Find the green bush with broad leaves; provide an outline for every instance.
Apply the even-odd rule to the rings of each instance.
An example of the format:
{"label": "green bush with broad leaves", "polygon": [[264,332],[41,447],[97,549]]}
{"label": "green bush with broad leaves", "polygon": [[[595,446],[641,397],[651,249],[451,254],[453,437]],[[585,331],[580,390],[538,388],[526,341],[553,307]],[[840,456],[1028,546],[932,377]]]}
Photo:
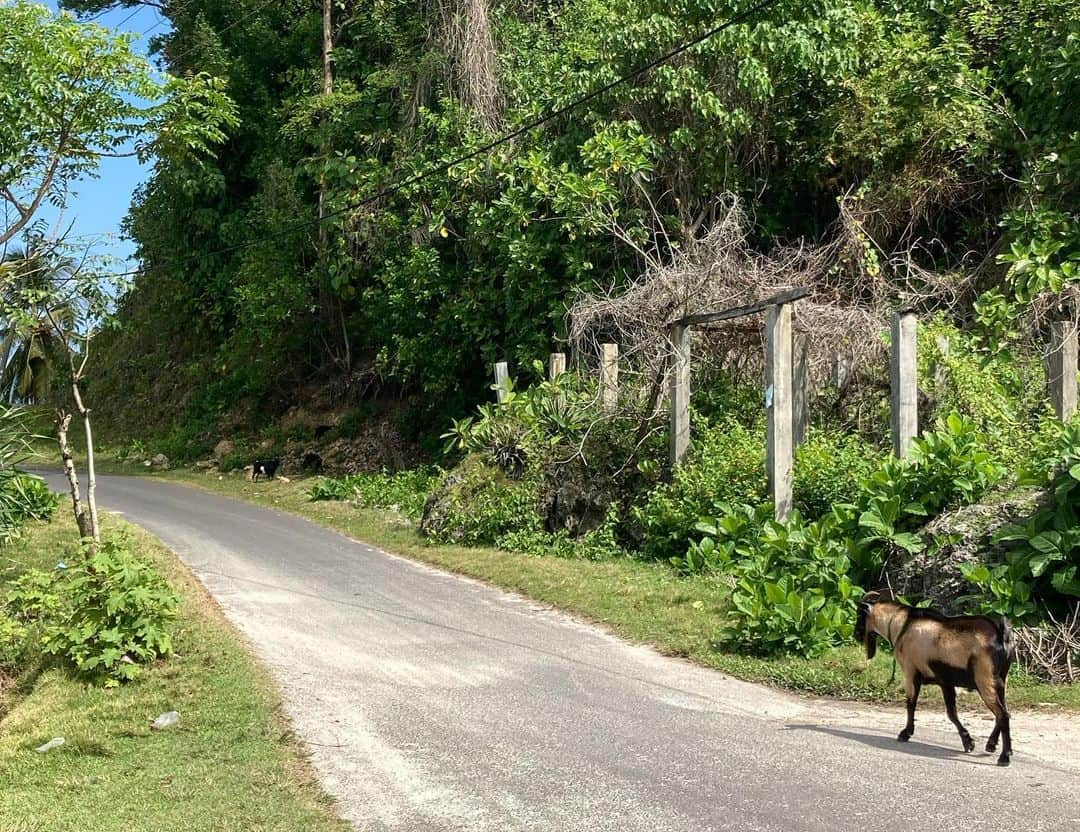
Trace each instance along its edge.
{"label": "green bush with broad leaves", "polygon": [[971,421],[952,413],[933,431],[914,441],[905,459],[888,458],[859,484],[853,503],[836,503],[816,521],[806,522],[797,510],[784,522],[773,521],[771,506],[723,506],[715,520],[699,522],[695,530],[704,536],[671,562],[682,571],[711,572],[732,583],[729,623],[720,633],[721,640],[751,653],[795,652],[810,656],[849,638],[860,587],[876,583],[886,555],[893,549],[917,552],[925,546],[916,530],[946,508],[974,502],[1005,474],[983,449],[983,437]]}
{"label": "green bush with broad leaves", "polygon": [[25,653],[30,649],[31,643],[29,626],[15,619],[0,609],[0,672],[13,673],[23,666]]}
{"label": "green bush with broad leaves", "polygon": [[599,526],[575,538],[563,530],[553,533],[535,528],[508,532],[495,540],[495,545],[501,549],[524,554],[588,560],[602,560],[627,556],[627,552],[618,539],[619,513],[617,507],[612,505]]}
{"label": "green bush with broad leaves", "polygon": [[707,568],[722,574],[732,585],[728,624],[719,632],[720,641],[754,655],[789,651],[811,656],[851,639],[855,607],[862,591],[851,576],[852,566],[845,541],[832,537],[830,523],[805,523],[796,510],[784,523],[773,521],[769,507],[756,509],[745,506],[729,509],[713,523],[700,523],[697,530],[706,536],[689,548],[685,564],[694,570]]}
{"label": "green bush with broad leaves", "polygon": [[961,564],[962,574],[980,590],[975,597],[986,611],[1009,616],[1020,621],[1030,621],[1036,617],[1041,607],[1059,615],[1065,612],[1080,599],[1080,423],[1074,422],[1062,427],[1053,454],[1040,460],[1043,470],[1030,472],[1029,481],[1045,485],[1049,500],[1024,523],[1005,526],[995,534],[995,542],[1006,544],[1004,559],[998,564]]}
{"label": "green bush with broad leaves", "polygon": [[[520,476],[527,466],[546,459],[555,447],[580,444],[589,426],[598,418],[595,386],[581,380],[576,374],[565,373],[518,390],[514,378],[508,378],[500,392],[504,400],[496,404],[485,404],[477,407],[477,415],[453,421],[451,429],[442,435],[445,453],[463,452],[484,454],[497,466],[512,475]],[[533,363],[533,373],[543,379],[544,369],[542,362]]]}
{"label": "green bush with broad leaves", "polygon": [[494,545],[508,534],[534,534],[543,531],[537,508],[540,480],[537,472],[531,471],[516,480],[482,454],[474,454],[469,456],[442,481],[433,494],[434,507],[425,518],[424,532],[428,538],[436,542],[470,545]]}
{"label": "green bush with broad leaves", "polygon": [[986,449],[1009,466],[1019,466],[1029,459],[1033,447],[1052,425],[1053,417],[1045,392],[1045,372],[1039,355],[1022,348],[1015,319],[1015,310],[1000,293],[988,293],[975,303],[978,324],[973,332],[962,332],[939,315],[919,327],[918,354],[920,384],[929,394],[933,414],[940,416],[953,412],[965,414],[985,437]]}
{"label": "green bush with broad leaves", "polygon": [[442,469],[432,466],[423,466],[398,472],[359,473],[337,478],[320,478],[308,489],[307,496],[310,501],[334,500],[339,501],[351,500],[366,508],[394,508],[406,516],[415,519],[421,515],[428,493],[443,475]]}
{"label": "green bush with broad leaves", "polygon": [[28,519],[48,520],[52,517],[58,505],[58,499],[48,488],[40,477],[21,471],[18,467],[31,455],[30,441],[36,438],[30,426],[30,416],[24,408],[0,406],[0,545],[17,537],[21,526]]}
{"label": "green bush with broad leaves", "polygon": [[695,526],[699,519],[717,516],[723,506],[743,503],[755,505],[766,500],[767,486],[765,475],[765,439],[763,430],[746,427],[735,419],[721,419],[694,436],[692,448],[685,462],[674,469],[671,482],[657,485],[639,505],[632,508],[631,515],[643,538],[642,553],[646,558],[665,559],[685,553],[694,536]]}
{"label": "green bush with broad leaves", "polygon": [[27,630],[27,641],[37,641],[43,654],[60,659],[81,676],[109,687],[137,678],[141,666],[172,653],[170,629],[176,617],[179,597],[150,564],[130,551],[122,535],[105,539],[95,554],[86,553],[75,565],[60,564],[52,573],[34,569],[20,576],[5,594],[1,618]]}
{"label": "green bush with broad leaves", "polygon": [[883,452],[856,435],[835,431],[812,430],[805,442],[796,449],[793,468],[793,489],[795,503],[805,517],[812,518],[826,514],[834,504],[846,502],[858,491],[859,484],[881,464]]}

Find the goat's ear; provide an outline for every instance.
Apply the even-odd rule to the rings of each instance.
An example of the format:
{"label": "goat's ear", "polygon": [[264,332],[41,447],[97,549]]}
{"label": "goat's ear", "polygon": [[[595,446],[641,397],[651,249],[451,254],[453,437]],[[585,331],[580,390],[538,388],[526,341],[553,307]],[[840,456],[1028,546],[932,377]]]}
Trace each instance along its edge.
{"label": "goat's ear", "polygon": [[877,645],[878,634],[872,630],[868,628],[865,638],[865,644],[868,661],[869,660],[875,657]]}

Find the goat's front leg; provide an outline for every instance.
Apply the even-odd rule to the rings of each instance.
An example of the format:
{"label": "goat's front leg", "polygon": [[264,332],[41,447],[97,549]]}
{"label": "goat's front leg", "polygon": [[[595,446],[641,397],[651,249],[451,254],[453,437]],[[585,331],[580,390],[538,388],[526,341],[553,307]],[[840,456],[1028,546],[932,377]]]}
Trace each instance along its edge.
{"label": "goat's front leg", "polygon": [[913,671],[909,674],[905,673],[905,685],[907,712],[907,724],[897,737],[899,742],[907,742],[914,733],[914,715],[923,680],[921,674],[917,671]]}

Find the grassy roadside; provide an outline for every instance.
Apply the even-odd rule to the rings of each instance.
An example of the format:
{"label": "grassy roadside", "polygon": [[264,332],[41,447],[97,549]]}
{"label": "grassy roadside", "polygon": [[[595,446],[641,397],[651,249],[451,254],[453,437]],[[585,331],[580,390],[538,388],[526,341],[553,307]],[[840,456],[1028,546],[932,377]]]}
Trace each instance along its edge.
{"label": "grassy roadside", "polygon": [[[679,577],[664,565],[627,560],[593,561],[531,556],[491,549],[428,544],[408,520],[391,512],[361,509],[344,502],[309,502],[305,495],[309,483],[303,481],[250,483],[240,477],[179,470],[160,475],[168,479],[296,514],[392,552],[515,591],[593,621],[630,640],[650,645],[667,655],[680,656],[740,678],[815,695],[883,702],[903,701],[900,680],[890,681],[892,665],[885,655],[868,664],[862,651],[854,645],[811,660],[793,657],[763,659],[718,651],[714,638],[726,606],[727,588],[710,577]],[[1010,704],[1033,709],[1080,711],[1080,686],[1048,686],[1018,675],[1010,681]],[[923,696],[941,697],[932,687]],[[967,694],[974,705],[976,694]]]}
{"label": "grassy roadside", "polygon": [[[107,527],[121,527],[183,597],[175,632],[177,656],[144,672],[139,679],[116,690],[88,687],[55,667],[22,679],[0,707],[0,832],[96,832],[230,830],[343,830],[351,828],[336,816],[280,711],[280,699],[269,673],[258,664],[206,591],[168,549],[146,532],[109,517]],[[62,509],[54,523],[29,525],[23,539],[0,552],[0,578],[34,567],[49,569],[59,560],[74,557],[75,526]],[[175,709],[182,714],[180,728],[151,733],[147,723],[160,713]],[[66,744],[44,755],[31,750],[55,736],[65,737]]]}

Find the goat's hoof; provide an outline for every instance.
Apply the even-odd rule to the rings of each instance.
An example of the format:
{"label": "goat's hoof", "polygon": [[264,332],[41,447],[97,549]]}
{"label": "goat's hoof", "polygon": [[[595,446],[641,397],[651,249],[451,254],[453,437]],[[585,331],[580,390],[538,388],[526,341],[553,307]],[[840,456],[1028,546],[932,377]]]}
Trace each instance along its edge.
{"label": "goat's hoof", "polygon": [[990,742],[988,741],[985,747],[986,753],[991,753],[995,751],[997,746],[997,742]]}
{"label": "goat's hoof", "polygon": [[1004,754],[999,757],[997,761],[997,765],[1002,767],[1010,765],[1010,757]]}
{"label": "goat's hoof", "polygon": [[974,751],[975,746],[974,742],[970,736],[961,737],[964,750],[967,753]]}
{"label": "goat's hoof", "polygon": [[911,737],[913,732],[911,732],[905,729],[906,730],[901,731],[897,737],[898,742],[907,742]]}

